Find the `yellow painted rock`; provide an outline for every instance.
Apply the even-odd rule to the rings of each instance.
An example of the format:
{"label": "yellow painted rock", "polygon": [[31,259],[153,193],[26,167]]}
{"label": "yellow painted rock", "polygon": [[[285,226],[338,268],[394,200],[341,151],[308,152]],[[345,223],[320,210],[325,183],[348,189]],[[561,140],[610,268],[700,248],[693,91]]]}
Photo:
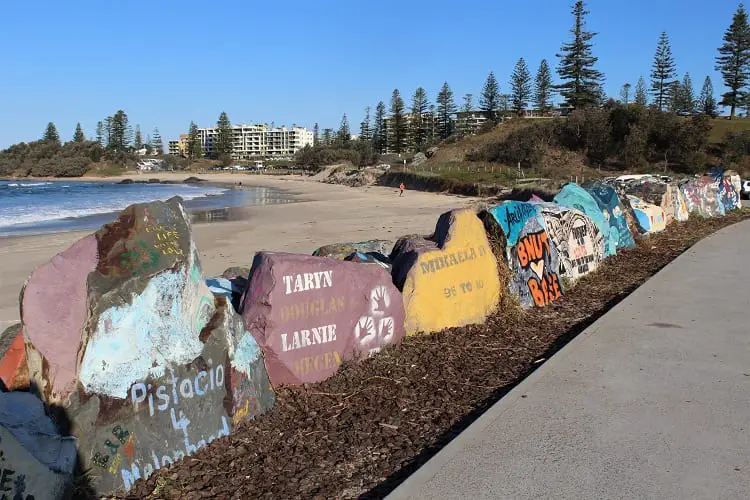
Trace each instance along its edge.
{"label": "yellow painted rock", "polygon": [[427,239],[409,238],[398,242],[394,251],[393,277],[396,284],[403,292],[404,305],[406,312],[405,328],[407,335],[440,331],[446,328],[482,323],[496,308],[500,297],[500,285],[496,258],[491,251],[482,222],[471,209],[449,211],[439,218],[434,235]]}

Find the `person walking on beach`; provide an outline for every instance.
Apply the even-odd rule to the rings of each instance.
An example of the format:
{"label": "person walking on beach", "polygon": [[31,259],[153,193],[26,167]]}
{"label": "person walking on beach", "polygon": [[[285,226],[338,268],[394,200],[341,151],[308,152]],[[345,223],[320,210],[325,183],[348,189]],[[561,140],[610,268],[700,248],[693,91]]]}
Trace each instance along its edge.
{"label": "person walking on beach", "polygon": [[404,183],[401,183],[399,187],[400,191],[400,195],[398,196],[402,197],[404,192],[405,187]]}

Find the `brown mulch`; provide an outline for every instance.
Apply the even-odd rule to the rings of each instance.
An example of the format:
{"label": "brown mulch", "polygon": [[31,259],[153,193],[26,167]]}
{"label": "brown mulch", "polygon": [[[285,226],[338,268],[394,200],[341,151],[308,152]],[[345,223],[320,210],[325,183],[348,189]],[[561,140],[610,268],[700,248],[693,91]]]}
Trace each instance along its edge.
{"label": "brown mulch", "polygon": [[243,424],[229,437],[218,440],[180,463],[137,483],[128,498],[155,497],[186,500],[197,498],[318,498],[383,497],[482,413],[587,326],[697,241],[721,228],[750,217],[748,210],[722,218],[698,219],[670,225],[666,231],[640,241],[637,247],[611,258],[550,307],[520,312],[516,307],[506,307],[482,325],[457,328],[430,335],[409,338],[360,363],[345,365],[338,374],[321,384],[278,390],[276,408],[258,420]]}

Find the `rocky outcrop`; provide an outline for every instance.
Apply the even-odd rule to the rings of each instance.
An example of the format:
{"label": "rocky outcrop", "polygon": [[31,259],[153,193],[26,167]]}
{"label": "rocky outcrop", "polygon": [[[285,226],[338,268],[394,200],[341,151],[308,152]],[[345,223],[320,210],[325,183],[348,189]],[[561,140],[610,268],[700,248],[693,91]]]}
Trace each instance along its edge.
{"label": "rocky outcrop", "polygon": [[497,260],[492,252],[482,223],[473,210],[463,209],[444,213],[438,220],[434,234],[429,239],[419,238],[409,238],[398,241],[392,254],[394,283],[402,289],[406,319],[405,327],[407,334],[436,332],[448,328],[483,322],[497,307],[500,296],[500,286]]}
{"label": "rocky outcrop", "polygon": [[300,384],[324,380],[334,374],[344,360],[367,356],[378,351],[386,345],[398,342],[404,337],[404,310],[400,294],[392,283],[390,274],[380,266],[354,263],[319,257],[285,253],[259,252],[255,257],[242,304],[242,314],[248,329],[265,352],[269,376],[274,386]]}
{"label": "rocky outcrop", "polygon": [[392,240],[367,240],[369,241],[339,243],[331,244],[320,247],[313,252],[313,256],[325,257],[343,260],[348,256],[356,252],[364,253],[375,252],[385,255],[389,255],[394,244]]}
{"label": "rocky outcrop", "polygon": [[99,494],[129,489],[135,480],[196,451],[218,437],[230,434],[232,424],[266,411],[274,403],[260,349],[224,297],[214,297],[205,283],[190,232],[189,222],[178,197],[168,201],[134,205],[123,211],[115,221],[77,243],[32,273],[22,293],[22,318],[30,380],[46,403],[64,405],[81,452],[81,460]]}

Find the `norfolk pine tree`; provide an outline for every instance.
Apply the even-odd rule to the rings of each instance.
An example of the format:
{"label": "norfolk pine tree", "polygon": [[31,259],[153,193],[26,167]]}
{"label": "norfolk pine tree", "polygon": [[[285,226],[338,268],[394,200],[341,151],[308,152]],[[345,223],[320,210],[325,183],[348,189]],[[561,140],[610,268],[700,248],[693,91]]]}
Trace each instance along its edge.
{"label": "norfolk pine tree", "polygon": [[351,135],[349,123],[346,113],[344,113],[337,133],[337,140],[340,144],[345,145],[349,143],[351,139]]}
{"label": "norfolk pine tree", "polygon": [[214,144],[214,158],[221,160],[225,164],[229,163],[231,159],[231,155],[233,151],[233,141],[231,124],[226,112],[222,112],[217,122],[217,132]]}
{"label": "norfolk pine tree", "polygon": [[663,111],[670,101],[671,93],[674,88],[673,85],[676,81],[671,79],[676,75],[675,63],[673,58],[669,41],[666,32],[662,32],[659,39],[654,59],[651,75],[651,90],[656,108]]}
{"label": "norfolk pine tree", "polygon": [[405,151],[407,127],[405,113],[404,114],[405,106],[398,89],[394,89],[392,96],[390,108],[392,129],[392,133],[389,134],[390,144],[390,149],[395,153],[399,154]]}
{"label": "norfolk pine tree", "polygon": [[382,155],[385,152],[387,144],[387,132],[385,122],[385,118],[386,108],[384,102],[380,101],[376,106],[375,118],[374,119],[373,140],[373,144],[375,151]]}
{"label": "norfolk pine tree", "polygon": [[620,96],[622,101],[625,105],[629,104],[630,100],[630,94],[631,84],[626,82],[621,89],[620,94]]}
{"label": "norfolk pine tree", "polygon": [[51,142],[59,146],[61,145],[59,135],[56,127],[53,122],[49,122],[46,128],[44,133],[43,140],[46,141]]}
{"label": "norfolk pine tree", "polygon": [[490,72],[487,78],[482,91],[479,102],[480,110],[484,113],[485,117],[493,123],[497,123],[498,112],[500,104],[500,98],[499,85],[493,72]]}
{"label": "norfolk pine tree", "polygon": [[191,160],[202,158],[203,154],[201,141],[197,124],[191,121],[188,133],[187,154],[188,158]]}
{"label": "norfolk pine tree", "polygon": [[370,113],[371,109],[368,105],[365,109],[365,116],[363,120],[360,124],[360,140],[366,142],[370,141],[372,137],[371,124],[371,120]]}
{"label": "norfolk pine tree", "polygon": [[439,136],[442,141],[451,135],[453,126],[452,121],[452,116],[456,111],[456,106],[453,99],[453,93],[446,81],[444,83],[437,97],[437,120]]}
{"label": "norfolk pine tree", "polygon": [[696,106],[696,102],[694,90],[690,74],[686,72],[679,87],[679,98],[676,104],[679,112],[692,115],[695,111]]}
{"label": "norfolk pine tree", "polygon": [[648,99],[645,81],[641,75],[638,80],[635,91],[634,98],[634,102],[639,105],[645,108],[648,104]]}
{"label": "norfolk pine tree", "polygon": [[571,41],[563,44],[560,53],[556,56],[561,60],[557,70],[563,83],[556,87],[568,105],[575,109],[599,104],[601,93],[601,85],[604,78],[603,74],[593,67],[599,59],[594,57],[592,51],[593,44],[592,40],[597,33],[585,31],[585,17],[587,13],[583,0],[577,0],[573,7],[574,25],[570,31],[574,37]]}
{"label": "norfolk pine tree", "polygon": [[470,93],[468,93],[463,96],[463,104],[460,111],[463,116],[462,120],[459,124],[459,133],[463,136],[468,136],[471,132],[469,129],[469,122],[470,116],[473,110],[473,95]]}
{"label": "norfolk pine tree", "polygon": [[415,92],[412,99],[410,128],[411,126],[411,136],[415,150],[419,150],[423,148],[426,143],[426,132],[423,121],[425,113],[429,110],[429,104],[426,92],[424,88],[418,87]]}
{"label": "norfolk pine tree", "polygon": [[698,101],[698,111],[703,114],[712,117],[716,117],[717,105],[714,95],[714,91],[711,79],[708,75],[704,82]]}
{"label": "norfolk pine tree", "polygon": [[511,99],[514,112],[520,117],[523,111],[527,108],[531,93],[532,88],[531,83],[531,77],[523,57],[517,61],[511,76]]}
{"label": "norfolk pine tree", "polygon": [[536,74],[534,85],[534,93],[533,98],[535,107],[543,116],[549,113],[552,108],[552,82],[550,69],[546,59],[542,59]]}
{"label": "norfolk pine tree", "polygon": [[724,43],[718,50],[719,54],[716,59],[716,70],[721,72],[724,84],[729,90],[721,95],[720,105],[730,106],[730,119],[734,119],[736,108],[744,105],[748,95],[746,88],[750,79],[750,28],[747,14],[741,2],[733,17],[732,23],[725,33],[724,38]]}
{"label": "norfolk pine tree", "polygon": [[155,127],[152,134],[151,142],[152,146],[152,150],[157,152],[157,154],[163,154],[163,144],[161,136],[157,127]]}
{"label": "norfolk pine tree", "polygon": [[96,131],[96,141],[99,142],[102,147],[104,147],[105,146],[104,141],[104,124],[101,120],[97,122]]}
{"label": "norfolk pine tree", "polygon": [[85,141],[85,137],[80,123],[79,121],[76,126],[75,132],[73,138],[73,142],[79,142],[77,143],[83,142]]}
{"label": "norfolk pine tree", "polygon": [[314,124],[313,131],[313,146],[314,146],[318,145],[320,140],[319,135],[319,126],[317,122]]}
{"label": "norfolk pine tree", "polygon": [[137,123],[135,130],[134,139],[134,148],[135,150],[139,150],[143,148],[143,141],[141,133],[140,127]]}

